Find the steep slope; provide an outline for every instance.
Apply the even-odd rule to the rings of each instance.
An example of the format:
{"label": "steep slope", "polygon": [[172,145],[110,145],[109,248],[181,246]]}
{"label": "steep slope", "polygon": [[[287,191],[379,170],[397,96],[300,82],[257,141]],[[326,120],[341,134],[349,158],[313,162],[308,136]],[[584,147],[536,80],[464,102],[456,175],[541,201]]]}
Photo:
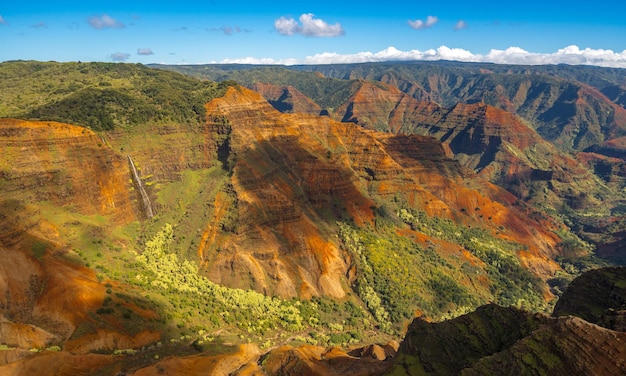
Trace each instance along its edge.
{"label": "steep slope", "polygon": [[483,103],[518,114],[530,123],[540,135],[565,150],[582,150],[592,145],[623,135],[626,130],[626,120],[624,107],[608,98],[605,93],[619,102],[620,94],[616,88],[623,88],[626,83],[626,75],[623,69],[588,67],[513,66],[492,64],[470,64],[446,62],[439,63],[408,62],[404,63],[375,63],[352,66],[346,65],[293,67],[300,70],[321,72],[327,77],[349,79],[364,79],[378,81],[392,85],[417,99],[431,101],[449,107],[459,103]]}
{"label": "steep slope", "polygon": [[65,206],[74,205],[77,212],[87,215],[98,213],[113,215],[121,224],[136,219],[135,208],[130,194],[129,173],[127,161],[111,152],[96,133],[82,127],[53,122],[31,122],[7,119],[1,119],[0,124],[0,140],[3,150],[0,168],[3,184],[3,198],[4,202],[18,201],[24,203],[49,202],[56,206]]}
{"label": "steep slope", "polygon": [[[380,318],[398,326],[418,309],[424,314],[439,315],[445,310],[465,310],[491,299],[512,303],[527,300],[538,308],[551,296],[533,274],[547,280],[560,267],[552,260],[559,252],[554,222],[527,218],[530,211],[505,192],[481,180],[449,158],[441,144],[432,138],[375,133],[325,117],[282,115],[252,91],[232,89],[228,96],[207,105],[207,125],[164,125],[138,124],[131,128],[116,128],[98,135],[84,128],[49,122],[5,121],[3,173],[7,205],[3,205],[7,245],[39,257],[58,249],[84,265],[92,262],[103,277],[144,286],[145,282],[128,277],[132,272],[131,255],[114,253],[142,249],[145,241],[169,222],[176,227],[171,250],[184,259],[198,261],[205,274],[215,282],[285,297],[353,296],[357,284],[371,305],[376,303],[372,290],[384,298]],[[424,261],[429,268],[391,273],[382,248],[370,239],[377,235],[399,249],[398,260]],[[412,274],[412,285],[422,288],[424,302],[394,301],[402,296],[401,280]],[[513,285],[529,282],[531,289],[505,288],[502,283]],[[460,269],[472,266],[477,277],[464,275]],[[459,278],[458,282],[441,273],[440,266]],[[394,296],[385,296],[384,286],[392,284]],[[89,307],[110,312],[110,306],[98,306]],[[380,271],[370,277],[368,265]],[[128,270],[123,278],[113,268]],[[498,251],[486,250],[494,240]],[[455,300],[451,303],[444,301],[447,293]],[[354,253],[362,246],[365,254]],[[150,219],[140,225],[136,219]]]}
{"label": "steep slope", "polygon": [[574,279],[556,305],[552,317],[493,305],[484,306],[471,313],[446,322],[432,323],[417,319],[411,324],[401,345],[391,374],[398,375],[451,374],[474,375],[493,374],[540,374],[561,375],[582,374],[595,375],[623,373],[626,369],[622,360],[626,354],[626,338],[623,309],[626,302],[623,285],[626,280],[625,268],[610,267],[589,271]]}
{"label": "steep slope", "polygon": [[611,268],[603,268],[587,272],[573,280],[555,306],[553,316],[560,316],[573,315],[613,330],[626,331],[626,286],[626,267],[613,267]]}
{"label": "steep slope", "polygon": [[[191,66],[155,66],[156,68],[179,71],[192,76],[221,81],[232,79],[250,87],[264,85],[263,93],[271,87],[260,82],[294,88],[315,101],[329,114],[340,120],[355,121],[372,128],[395,132],[413,132],[416,119],[406,115],[403,109],[411,99],[438,103],[444,112],[456,109],[458,118],[453,117],[451,123],[463,124],[463,117],[474,111],[470,106],[493,106],[521,116],[513,121],[538,132],[531,138],[534,143],[539,135],[547,141],[537,142],[537,149],[516,150],[514,141],[504,146],[500,141],[500,135],[487,131],[492,140],[470,139],[472,148],[488,147],[485,154],[461,155],[464,163],[481,168],[490,179],[545,210],[563,217],[577,235],[594,245],[601,256],[613,262],[623,262],[624,256],[620,250],[625,238],[619,230],[619,224],[624,222],[622,216],[624,180],[621,176],[623,147],[617,146],[626,129],[626,111],[620,101],[626,84],[626,75],[623,69],[571,66],[515,66],[491,64],[440,62],[396,62],[388,63],[344,64],[316,66],[239,66],[217,65]],[[579,154],[581,165],[563,152],[583,151],[597,154],[600,158]],[[354,117],[351,98],[363,104]],[[473,114],[479,123],[486,114]],[[405,97],[391,91],[395,86]],[[516,124],[508,131],[514,132],[520,129]],[[425,124],[432,124],[431,118],[422,119]],[[429,106],[419,111],[428,114]],[[462,148],[464,139],[457,138]],[[470,104],[467,109],[459,103]],[[390,125],[392,114],[395,125]],[[382,98],[385,91],[388,98]],[[491,162],[490,168],[483,168]]]}
{"label": "steep slope", "polygon": [[[337,113],[345,121],[352,121],[369,128],[383,129],[396,132],[434,136],[446,144],[459,162],[493,182],[507,189],[524,200],[557,212],[564,206],[588,213],[597,211],[601,205],[610,211],[612,201],[620,195],[606,186],[584,166],[546,141],[518,117],[512,114],[487,105],[476,104],[468,105],[460,103],[448,109],[429,102],[420,102],[392,87],[385,87],[364,83],[350,99]],[[606,215],[610,212],[596,213]]]}
{"label": "steep slope", "polygon": [[[478,178],[447,157],[442,145],[433,138],[376,133],[349,124],[336,122],[328,118],[281,114],[270,106],[260,95],[245,89],[230,89],[224,97],[207,104],[207,115],[215,133],[225,135],[217,149],[225,151],[222,160],[226,169],[232,169],[232,190],[216,197],[216,206],[236,217],[236,226],[228,225],[217,213],[206,228],[198,251],[204,267],[212,280],[232,286],[253,286],[256,290],[284,296],[311,296],[320,294],[340,297],[346,294],[345,279],[353,255],[346,254],[332,237],[337,220],[348,220],[358,227],[369,226],[385,218],[383,212],[393,221],[400,206],[424,212],[428,218],[436,217],[484,230],[493,236],[518,242],[526,250],[515,255],[536,274],[547,278],[559,267],[550,259],[558,253],[556,246],[559,240],[549,229],[557,229],[548,222],[536,222],[528,217],[528,208],[513,206],[519,204],[513,196]],[[406,221],[418,221],[407,214]]]}
{"label": "steep slope", "polygon": [[[42,72],[68,72],[66,79],[42,83],[68,115],[88,115],[93,105],[106,98],[106,109],[120,98],[160,103],[165,114],[184,102],[185,115],[130,122],[120,120],[126,108],[114,106],[113,128],[101,127],[98,134],[84,127],[48,121],[1,120],[0,188],[4,191],[0,208],[0,251],[7,260],[0,268],[0,350],[9,347],[1,373],[40,372],[47,363],[63,374],[141,372],[151,374],[180,367],[195,373],[211,367],[255,373],[267,358],[276,373],[301,367],[320,373],[343,373],[350,369],[369,375],[387,370],[384,347],[356,352],[324,349],[328,346],[356,346],[397,337],[415,316],[437,320],[457,316],[490,301],[545,311],[553,297],[546,282],[557,276],[572,277],[556,263],[567,241],[559,221],[538,212],[451,158],[450,148],[433,137],[378,132],[323,116],[280,113],[254,91],[233,87],[198,111],[195,96],[167,106],[177,75],[158,76],[173,81],[152,87],[151,95],[130,90],[130,99],[119,95],[129,82],[127,76],[150,77],[148,70],[139,66],[62,64],[17,64],[41,79]],[[214,84],[202,85],[184,80],[192,88],[210,90],[205,99],[212,99]],[[263,359],[255,346],[239,348],[237,344],[253,342],[272,355]],[[114,93],[93,88],[93,82],[111,83]],[[40,109],[55,110],[51,103],[28,104]],[[585,253],[579,244],[569,244],[572,254]],[[82,74],[85,87],[69,89]],[[24,95],[33,100],[33,89],[25,85]],[[207,114],[203,123],[195,121],[198,114]]]}
{"label": "steep slope", "polygon": [[536,330],[549,319],[540,315],[534,315],[512,308],[505,308],[495,305],[487,305],[478,308],[476,311],[449,321],[438,323],[431,323],[418,319],[414,320],[409,327],[399,350],[399,355],[396,359],[395,374],[402,374],[404,370],[408,374],[458,374],[461,370],[470,366],[485,356],[501,352]]}
{"label": "steep slope", "polygon": [[221,82],[231,80],[245,87],[252,88],[259,84],[264,85],[268,83],[280,87],[290,86],[296,89],[319,105],[323,110],[331,113],[349,97],[353,91],[353,82],[346,80],[325,77],[317,72],[304,72],[295,70],[285,66],[269,66],[229,64],[187,65],[164,65],[152,64],[148,67],[177,72],[200,79]]}
{"label": "steep slope", "polygon": [[[0,267],[0,314],[1,320],[0,343],[22,349],[39,349],[51,346],[74,346],[75,351],[107,347],[107,342],[98,337],[81,336],[96,327],[100,328],[102,337],[110,336],[109,344],[116,342],[139,346],[159,338],[149,334],[134,336],[150,327],[130,329],[115,322],[113,317],[94,319],[93,315],[105,302],[110,291],[94,271],[86,267],[80,255],[89,248],[99,248],[103,238],[119,247],[127,247],[130,241],[125,234],[114,232],[144,216],[140,199],[134,189],[127,160],[111,151],[97,134],[82,127],[52,122],[30,122],[3,118],[0,122],[0,144],[3,151],[0,161],[0,173],[3,195],[0,205],[0,249],[5,260]],[[136,307],[129,306],[129,312],[136,312]]]}
{"label": "steep slope", "polygon": [[551,318],[514,309],[490,305],[482,307],[470,314],[443,323],[428,323],[417,319],[410,325],[390,375],[436,375],[533,374],[568,375],[575,374],[597,375],[608,374],[620,374],[626,371],[626,367],[621,360],[626,356],[626,333],[613,331],[595,325],[576,317]]}
{"label": "steep slope", "polygon": [[[491,64],[444,62],[394,62],[388,63],[343,64],[316,66],[267,67],[214,65],[174,67],[158,66],[158,68],[178,71],[194,76],[219,80],[234,79],[249,87],[265,82],[277,85],[294,87],[322,106],[327,113],[339,120],[357,122],[368,127],[386,131],[424,134],[415,130],[420,120],[435,134],[432,123],[439,119],[448,125],[457,124],[462,135],[457,135],[457,146],[463,150],[456,154],[465,165],[481,169],[483,175],[543,210],[563,217],[576,234],[594,246],[600,256],[612,262],[624,263],[624,255],[620,250],[626,238],[619,228],[624,222],[622,210],[624,200],[623,149],[620,142],[626,131],[626,110],[623,105],[623,93],[626,86],[626,74],[623,69],[571,66],[515,66]],[[467,115],[480,124],[486,117],[512,123],[502,124],[504,132],[496,131],[490,126],[478,125],[479,130],[468,130]],[[514,135],[521,129],[525,138],[534,131],[518,150],[514,139],[505,144],[501,141],[502,134]],[[496,108],[516,114],[517,118],[497,114]],[[578,151],[595,154],[578,154],[578,163],[570,153]],[[468,140],[471,155],[466,155],[465,144]],[[421,105],[407,104],[423,100]],[[441,131],[438,137],[450,137]],[[454,112],[449,119],[444,115]],[[407,106],[420,108],[406,110]],[[361,103],[356,110],[354,103]],[[430,111],[442,111],[433,115]]]}
{"label": "steep slope", "polygon": [[508,350],[493,355],[482,359],[470,368],[462,370],[461,375],[483,375],[490,372],[502,372],[513,374],[534,373],[543,373],[553,375],[565,375],[580,374],[591,375],[622,374],[626,371],[626,367],[621,360],[626,356],[626,333],[611,331],[589,323],[576,317],[569,317],[555,320],[517,343]]}
{"label": "steep slope", "polygon": [[[481,63],[427,62],[414,61],[354,64],[340,64],[279,67],[257,67],[251,66],[231,67],[223,65],[189,66],[156,66],[162,69],[168,69],[215,80],[233,79],[249,87],[257,81],[267,82],[277,85],[292,85],[321,105],[336,108],[346,101],[345,91],[342,100],[337,97],[334,90],[328,90],[339,102],[332,106],[319,94],[325,92],[323,86],[336,85],[336,80],[346,80],[346,86],[353,80],[376,81],[396,87],[403,92],[418,100],[434,102],[449,108],[459,103],[484,103],[520,115],[543,137],[565,151],[580,151],[610,139],[623,136],[626,131],[626,111],[623,104],[626,85],[626,71],[622,69],[576,66],[518,66]],[[313,78],[314,73],[321,77]]]}
{"label": "steep slope", "polygon": [[318,115],[322,112],[320,106],[292,86],[279,86],[256,82],[252,88],[253,90],[260,93],[274,108],[284,113],[301,113],[313,115]]}
{"label": "steep slope", "polygon": [[[623,262],[624,257],[620,249],[625,235],[619,231],[619,224],[624,222],[621,212],[625,198],[623,192],[624,183],[621,138],[600,141],[618,135],[624,110],[606,99],[598,90],[578,83],[533,75],[513,70],[509,72],[497,71],[513,77],[499,78],[497,92],[500,98],[508,98],[509,83],[519,85],[515,98],[506,105],[498,104],[487,91],[487,87],[469,89],[464,95],[486,95],[492,99],[467,100],[470,104],[456,103],[448,108],[414,98],[433,99],[429,94],[418,95],[401,84],[402,80],[390,79],[394,75],[408,79],[415,71],[404,72],[405,66],[399,63],[382,71],[374,64],[370,73],[364,73],[368,65],[355,65],[349,78],[364,77],[390,83],[354,81],[351,97],[330,114],[336,119],[356,123],[369,128],[397,133],[413,133],[434,136],[446,143],[461,163],[528,202],[552,213],[562,215],[576,233],[594,245],[600,256],[614,262]],[[558,106],[550,114],[563,117],[565,122],[575,122],[582,132],[591,132],[587,127],[596,127],[593,132],[599,134],[586,151],[575,156],[567,154],[532,129],[542,122],[521,111],[526,97],[532,94],[540,96],[532,102],[536,108],[525,113],[537,112],[539,106]],[[453,74],[444,67],[433,67],[423,73],[432,75],[428,82],[428,90],[451,94],[450,82],[470,79],[472,74],[491,75],[491,71],[460,71]],[[564,95],[558,94],[566,82],[578,99],[568,105]],[[572,120],[564,109],[570,105],[576,107],[573,111],[584,112],[587,119]],[[616,77],[608,79],[587,79],[597,85],[605,85]],[[483,103],[492,103],[522,116],[517,116]],[[553,125],[563,131],[568,132],[566,125]],[[609,119],[601,117],[611,113],[615,115]],[[526,84],[517,82],[518,78],[527,80]],[[402,87],[404,91],[398,90],[394,85]],[[592,136],[578,135],[581,139]],[[594,102],[593,108],[585,108]],[[597,130],[601,124],[604,130]]]}

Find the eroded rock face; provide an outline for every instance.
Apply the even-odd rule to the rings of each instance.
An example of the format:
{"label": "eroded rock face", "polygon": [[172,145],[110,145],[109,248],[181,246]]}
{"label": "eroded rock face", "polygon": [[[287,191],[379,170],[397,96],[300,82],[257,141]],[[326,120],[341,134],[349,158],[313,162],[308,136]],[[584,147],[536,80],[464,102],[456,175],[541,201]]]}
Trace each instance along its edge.
{"label": "eroded rock face", "polygon": [[620,330],[623,326],[623,312],[626,308],[626,287],[624,283],[626,279],[626,267],[609,267],[589,271],[578,277],[571,282],[555,306],[553,316],[562,316],[573,315],[584,319],[592,323],[604,326],[609,329]]}
{"label": "eroded rock face", "polygon": [[626,333],[608,330],[575,317],[567,317],[553,320],[548,324],[517,343],[506,351],[482,359],[472,367],[462,371],[461,375],[480,375],[498,370],[505,370],[513,374],[527,372],[532,369],[536,372],[546,372],[552,375],[565,375],[582,374],[589,375],[622,374],[626,371],[626,366],[622,361],[626,355]]}
{"label": "eroded rock face", "polygon": [[[219,164],[229,175],[228,184],[213,197],[211,216],[198,251],[207,274],[214,280],[232,286],[257,289],[268,294],[307,297],[318,295],[344,297],[349,261],[333,237],[335,220],[352,220],[356,226],[371,226],[382,203],[398,195],[423,212],[469,226],[479,226],[526,246],[526,250],[517,255],[531,271],[542,277],[552,276],[558,267],[551,258],[558,253],[552,222],[529,218],[530,209],[520,205],[513,195],[479,178],[476,174],[450,158],[450,148],[431,137],[377,133],[322,117],[280,114],[252,91],[231,88],[225,97],[207,104],[208,124],[186,132],[183,126],[164,127],[161,131],[171,147],[171,154],[145,152],[163,149],[144,147],[138,158],[144,175],[153,174],[156,181],[179,178],[184,169],[205,169]],[[93,374],[96,369],[114,375],[127,370],[124,361],[109,355],[79,354],[99,349],[119,347],[136,348],[156,341],[160,333],[143,331],[133,336],[112,330],[95,330],[91,334],[68,338],[103,302],[106,288],[93,271],[58,257],[68,251],[62,235],[68,229],[34,215],[43,201],[62,208],[75,201],[80,214],[108,216],[119,225],[140,217],[125,157],[104,147],[107,142],[81,128],[64,125],[6,121],[4,145],[12,154],[30,160],[20,162],[27,173],[11,170],[9,162],[0,166],[8,198],[0,208],[0,251],[7,262],[0,264],[0,342],[19,347],[6,355],[0,373],[14,375],[46,373],[52,367],[58,375]],[[463,339],[451,341],[474,353],[506,351],[494,364],[505,362],[513,370],[536,341],[566,360],[581,347],[586,354],[571,367],[559,363],[553,370],[597,372],[602,366],[614,373],[622,371],[621,364],[604,366],[611,358],[594,355],[594,347],[622,357],[623,337],[605,331],[596,337],[596,328],[573,319],[551,319],[514,310],[502,311],[490,306],[491,313],[462,323],[472,330],[492,326],[492,330],[475,335],[468,345]],[[267,363],[262,365],[260,351],[252,344],[223,355],[201,354],[150,360],[151,366],[133,366],[135,374],[200,374],[207,373],[262,374],[377,375],[387,371],[397,347],[373,345],[353,352],[309,346],[276,348],[266,355]],[[59,343],[67,351],[43,353],[25,358],[24,349]],[[491,141],[478,130],[463,140],[487,145]],[[108,134],[117,147],[128,144],[121,135]],[[488,359],[474,363],[477,370],[491,369]],[[417,238],[427,236],[405,228],[400,233]],[[570,349],[553,338],[574,338]],[[66,175],[70,184],[62,188],[64,180],[40,177]],[[450,358],[448,353],[441,359],[430,360],[431,367]],[[26,140],[21,150],[11,136]],[[99,162],[78,163],[88,156]],[[145,352],[133,359],[147,361]],[[522,340],[519,350],[510,343]],[[234,212],[236,220],[224,220]],[[77,190],[73,183],[86,187]]]}
{"label": "eroded rock face", "polygon": [[280,86],[264,83],[255,83],[252,88],[255,91],[259,93],[275,108],[281,112],[286,113],[298,113],[314,115],[319,115],[322,111],[321,107],[312,100],[303,94],[293,86]]}
{"label": "eroded rock face", "polygon": [[626,365],[622,360],[626,354],[626,333],[609,330],[590,323],[577,317],[550,318],[540,314],[533,314],[515,309],[491,305],[481,307],[474,312],[443,323],[429,323],[416,319],[410,326],[397,356],[393,371],[398,374],[461,374],[466,375],[538,373],[545,373],[556,375],[587,374],[591,375],[612,374],[623,374],[626,370]]}
{"label": "eroded rock face", "polygon": [[291,375],[330,376],[348,375],[357,376],[369,376],[382,375],[392,367],[392,360],[379,359],[375,356],[371,356],[371,351],[377,351],[381,357],[385,354],[384,350],[380,351],[374,350],[372,346],[369,350],[364,350],[364,356],[360,356],[352,352],[349,354],[342,350],[337,348],[326,349],[322,347],[304,345],[299,347],[283,346],[278,348],[265,355],[264,368],[267,375]]}
{"label": "eroded rock face", "polygon": [[105,287],[97,281],[94,272],[86,268],[57,259],[51,255],[44,256],[41,261],[33,258],[18,250],[0,247],[4,259],[11,262],[0,265],[0,311],[3,317],[0,326],[0,342],[12,346],[24,349],[45,348],[53,344],[62,344],[82,322],[89,319],[89,312],[94,312],[102,303],[105,293]]}
{"label": "eroded rock face", "polygon": [[250,344],[248,345],[240,345],[234,352],[218,355],[199,354],[182,357],[171,357],[160,361],[150,366],[136,370],[133,374],[137,376],[166,375],[219,375],[246,374],[242,372],[236,373],[255,365],[260,355],[259,349],[256,345]]}
{"label": "eroded rock face", "polygon": [[[279,113],[259,95],[249,90],[231,88],[226,96],[207,104],[207,125],[189,127],[179,125],[163,126],[145,130],[158,133],[150,143],[146,132],[108,132],[103,139],[86,129],[58,123],[33,123],[10,120],[4,122],[5,143],[9,152],[3,170],[12,204],[4,206],[0,214],[6,223],[4,239],[27,250],[40,238],[62,250],[64,232],[55,223],[31,222],[32,215],[15,215],[38,209],[29,207],[18,193],[24,190],[33,200],[51,200],[60,207],[76,202],[78,213],[111,215],[120,225],[145,214],[125,155],[131,156],[140,173],[139,179],[152,184],[145,189],[158,214],[158,182],[179,181],[184,171],[222,167],[230,176],[227,185],[211,197],[209,222],[202,225],[200,245],[197,252],[206,273],[212,280],[232,287],[251,288],[271,295],[308,297],[322,295],[340,298],[346,294],[346,276],[350,262],[333,237],[336,220],[351,220],[359,227],[373,223],[376,208],[400,194],[413,206],[430,214],[469,225],[486,225],[497,232],[501,226],[512,231],[506,236],[529,246],[523,257],[524,264],[540,276],[549,276],[559,267],[551,261],[558,239],[550,232],[551,224],[528,219],[526,209],[513,207],[516,198],[485,182],[450,158],[449,148],[432,138],[376,133],[351,124],[340,123],[327,117]],[[63,179],[40,180],[47,175],[64,175]],[[18,167],[8,167],[10,157],[19,161]],[[166,143],[170,152],[162,152]],[[490,217],[488,225],[482,217]]]}
{"label": "eroded rock face", "polygon": [[[349,218],[360,226],[373,223],[375,207],[401,193],[412,205],[430,214],[458,222],[496,228],[500,226],[511,230],[507,237],[529,246],[523,262],[538,275],[549,276],[559,267],[550,259],[558,252],[554,247],[558,240],[550,230],[554,225],[529,219],[527,209],[513,206],[517,199],[505,191],[484,181],[449,157],[448,150],[432,137],[386,134],[370,131],[348,123],[342,123],[323,117],[280,113],[269,105],[259,94],[243,88],[231,88],[225,96],[207,104],[208,123],[217,143],[216,151],[225,168],[230,169],[232,190],[217,196],[215,206],[218,210],[205,230],[198,253],[211,280],[231,286],[247,288],[252,285],[256,290],[270,294],[307,297],[318,295],[340,297],[345,294],[342,285],[348,264],[337,244],[329,235],[336,220]],[[225,227],[219,213],[235,210],[238,219],[236,227]],[[485,223],[481,218],[489,216],[491,223]]]}
{"label": "eroded rock face", "polygon": [[0,176],[3,182],[3,208],[11,200],[29,203],[48,201],[58,206],[72,206],[74,210],[83,214],[94,214],[113,215],[118,223],[126,223],[136,218],[128,167],[125,159],[112,152],[97,134],[85,128],[56,122],[32,122],[8,119],[1,119],[0,124],[0,142],[3,152]]}
{"label": "eroded rock face", "polygon": [[470,67],[465,64],[423,64],[418,62],[399,69],[393,65],[373,64],[358,70],[348,65],[339,67],[331,65],[312,67],[330,77],[376,80],[399,89],[416,99],[438,103],[450,108],[458,103],[484,103],[519,115],[534,122],[533,126],[541,136],[567,150],[583,150],[592,145],[617,137],[623,136],[626,129],[626,111],[624,107],[622,78],[615,79],[619,84],[581,70],[574,72],[555,67],[535,67],[479,65]]}
{"label": "eroded rock face", "polygon": [[230,200],[231,209],[237,212],[238,222],[236,231],[211,230],[218,223],[210,223],[206,233],[221,233],[221,236],[208,237],[218,241],[201,243],[199,252],[206,261],[210,277],[218,282],[237,287],[254,286],[258,291],[285,296],[311,296],[320,294],[341,297],[345,294],[340,284],[347,267],[336,244],[328,240],[328,234],[320,224],[327,223],[334,218],[323,218],[316,209],[323,207],[332,207],[331,202],[347,196],[356,197],[348,204],[361,206],[352,209],[367,220],[370,215],[369,201],[360,194],[351,182],[352,174],[319,158],[326,150],[317,141],[311,145],[312,150],[305,144],[313,131],[302,132],[306,126],[320,127],[330,131],[332,120],[308,116],[303,124],[296,124],[295,119],[277,112],[259,95],[251,91],[232,89],[227,96],[208,105],[208,117],[217,131],[227,123],[229,128],[227,165],[232,165],[231,184],[236,200]]}
{"label": "eroded rock face", "polygon": [[[101,137],[86,128],[55,122],[34,122],[2,118],[0,122],[0,145],[2,152],[0,159],[0,183],[2,190],[0,201],[0,252],[5,262],[0,263],[0,342],[21,349],[41,349],[53,345],[61,347],[82,323],[92,320],[90,315],[102,305],[106,289],[93,270],[76,263],[77,239],[83,237],[103,240],[107,227],[122,226],[143,216],[132,184],[127,159],[113,151]],[[83,340],[83,347],[96,346],[100,338],[92,338]]]}
{"label": "eroded rock face", "polygon": [[396,133],[418,134],[432,136],[444,143],[459,162],[494,183],[505,188],[523,200],[543,206],[559,208],[565,205],[575,210],[596,210],[608,197],[615,196],[598,177],[582,164],[547,141],[517,115],[482,103],[469,104],[459,103],[447,109],[431,102],[419,101],[394,87],[363,83],[360,88],[336,114],[345,121],[351,121],[372,129],[381,129]]}
{"label": "eroded rock face", "polygon": [[48,351],[37,355],[23,358],[0,367],[0,371],[3,375],[10,376],[18,376],[44,374],[52,374],[56,376],[84,376],[93,375],[95,370],[99,370],[109,365],[115,360],[114,357],[108,355],[94,354],[77,355],[66,352],[52,352]]}

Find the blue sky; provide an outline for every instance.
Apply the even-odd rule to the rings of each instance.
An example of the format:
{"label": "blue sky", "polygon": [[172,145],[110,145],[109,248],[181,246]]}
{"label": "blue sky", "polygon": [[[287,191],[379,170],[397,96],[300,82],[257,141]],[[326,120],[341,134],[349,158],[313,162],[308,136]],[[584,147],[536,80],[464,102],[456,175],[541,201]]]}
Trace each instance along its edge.
{"label": "blue sky", "polygon": [[513,2],[485,0],[476,2],[464,1],[398,1],[394,2],[336,1],[190,1],[182,0],[165,3],[154,1],[109,1],[60,2],[7,1],[0,5],[0,60],[111,61],[181,64],[220,63],[225,62],[298,64],[420,59],[425,60],[447,59],[452,60],[531,64],[554,63],[591,64],[626,68],[626,1],[568,1],[532,0]]}

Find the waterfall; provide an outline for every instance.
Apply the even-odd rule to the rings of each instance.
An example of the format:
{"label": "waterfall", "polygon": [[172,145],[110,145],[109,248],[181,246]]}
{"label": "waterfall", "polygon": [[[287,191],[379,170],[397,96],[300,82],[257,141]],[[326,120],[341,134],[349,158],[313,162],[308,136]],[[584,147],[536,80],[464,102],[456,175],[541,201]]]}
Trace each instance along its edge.
{"label": "waterfall", "polygon": [[132,171],[133,179],[137,186],[141,196],[142,202],[144,208],[145,214],[148,218],[153,218],[154,214],[149,197],[139,176],[137,170],[131,157],[127,155],[130,167]]}

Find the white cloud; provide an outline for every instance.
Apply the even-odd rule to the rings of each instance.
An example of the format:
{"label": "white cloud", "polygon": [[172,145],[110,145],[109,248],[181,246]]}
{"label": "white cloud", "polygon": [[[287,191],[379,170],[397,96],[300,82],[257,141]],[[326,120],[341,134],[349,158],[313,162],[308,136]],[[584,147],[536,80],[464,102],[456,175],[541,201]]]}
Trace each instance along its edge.
{"label": "white cloud", "polygon": [[125,26],[124,24],[114,19],[106,14],[101,15],[103,16],[93,16],[88,19],[89,24],[96,29],[117,28],[124,28]]}
{"label": "white cloud", "polygon": [[455,24],[454,31],[459,30],[467,28],[468,25],[467,24],[464,20],[460,20]]}
{"label": "white cloud", "polygon": [[275,20],[274,25],[275,28],[280,34],[289,36],[298,33],[300,26],[295,19],[291,18],[283,17],[278,18],[280,19]]}
{"label": "white cloud", "polygon": [[149,48],[138,48],[137,53],[139,55],[153,55],[153,51]]}
{"label": "white cloud", "polygon": [[302,14],[299,18],[300,23],[291,17],[281,17],[274,22],[274,27],[280,34],[289,36],[297,34],[309,37],[333,37],[345,35],[345,31],[339,23],[331,25],[320,19],[316,19],[312,13],[307,14]]}
{"label": "white cloud", "polygon": [[276,64],[285,65],[291,65],[302,64],[302,62],[296,59],[292,58],[286,59],[276,60],[272,58],[263,58],[247,57],[243,57],[245,58],[225,59],[219,62],[215,61],[210,62],[212,63],[225,64],[244,64],[267,65],[272,65]]}
{"label": "white cloud", "polygon": [[421,60],[426,61],[449,60],[467,62],[486,62],[504,64],[538,65],[551,64],[589,65],[609,67],[626,68],[626,50],[617,53],[611,50],[595,49],[588,48],[581,50],[578,46],[572,45],[551,53],[533,53],[517,47],[510,47],[504,50],[493,49],[485,55],[473,53],[464,49],[441,46],[436,49],[401,51],[392,46],[378,52],[361,52],[353,54],[341,54],[333,52],[325,52],[299,59],[292,58],[279,60],[268,58],[257,58],[249,57],[237,59],[227,59],[220,62],[226,64],[240,63],[245,64],[280,64],[284,65],[309,64],[361,63],[366,62],[399,61]]}
{"label": "white cloud", "polygon": [[47,22],[39,22],[30,26],[32,28],[48,28],[48,27],[46,23]]}
{"label": "white cloud", "polygon": [[438,21],[438,17],[432,16],[429,15],[426,20],[427,21],[423,21],[419,19],[412,21],[414,20],[408,20],[408,25],[414,29],[422,29],[431,27],[437,23]]}
{"label": "white cloud", "polygon": [[118,53],[114,53],[109,56],[113,61],[126,61],[130,56],[131,55],[127,53],[117,52]]}
{"label": "white cloud", "polygon": [[0,25],[2,25],[6,24],[6,22],[2,16],[1,14],[0,17]]}

